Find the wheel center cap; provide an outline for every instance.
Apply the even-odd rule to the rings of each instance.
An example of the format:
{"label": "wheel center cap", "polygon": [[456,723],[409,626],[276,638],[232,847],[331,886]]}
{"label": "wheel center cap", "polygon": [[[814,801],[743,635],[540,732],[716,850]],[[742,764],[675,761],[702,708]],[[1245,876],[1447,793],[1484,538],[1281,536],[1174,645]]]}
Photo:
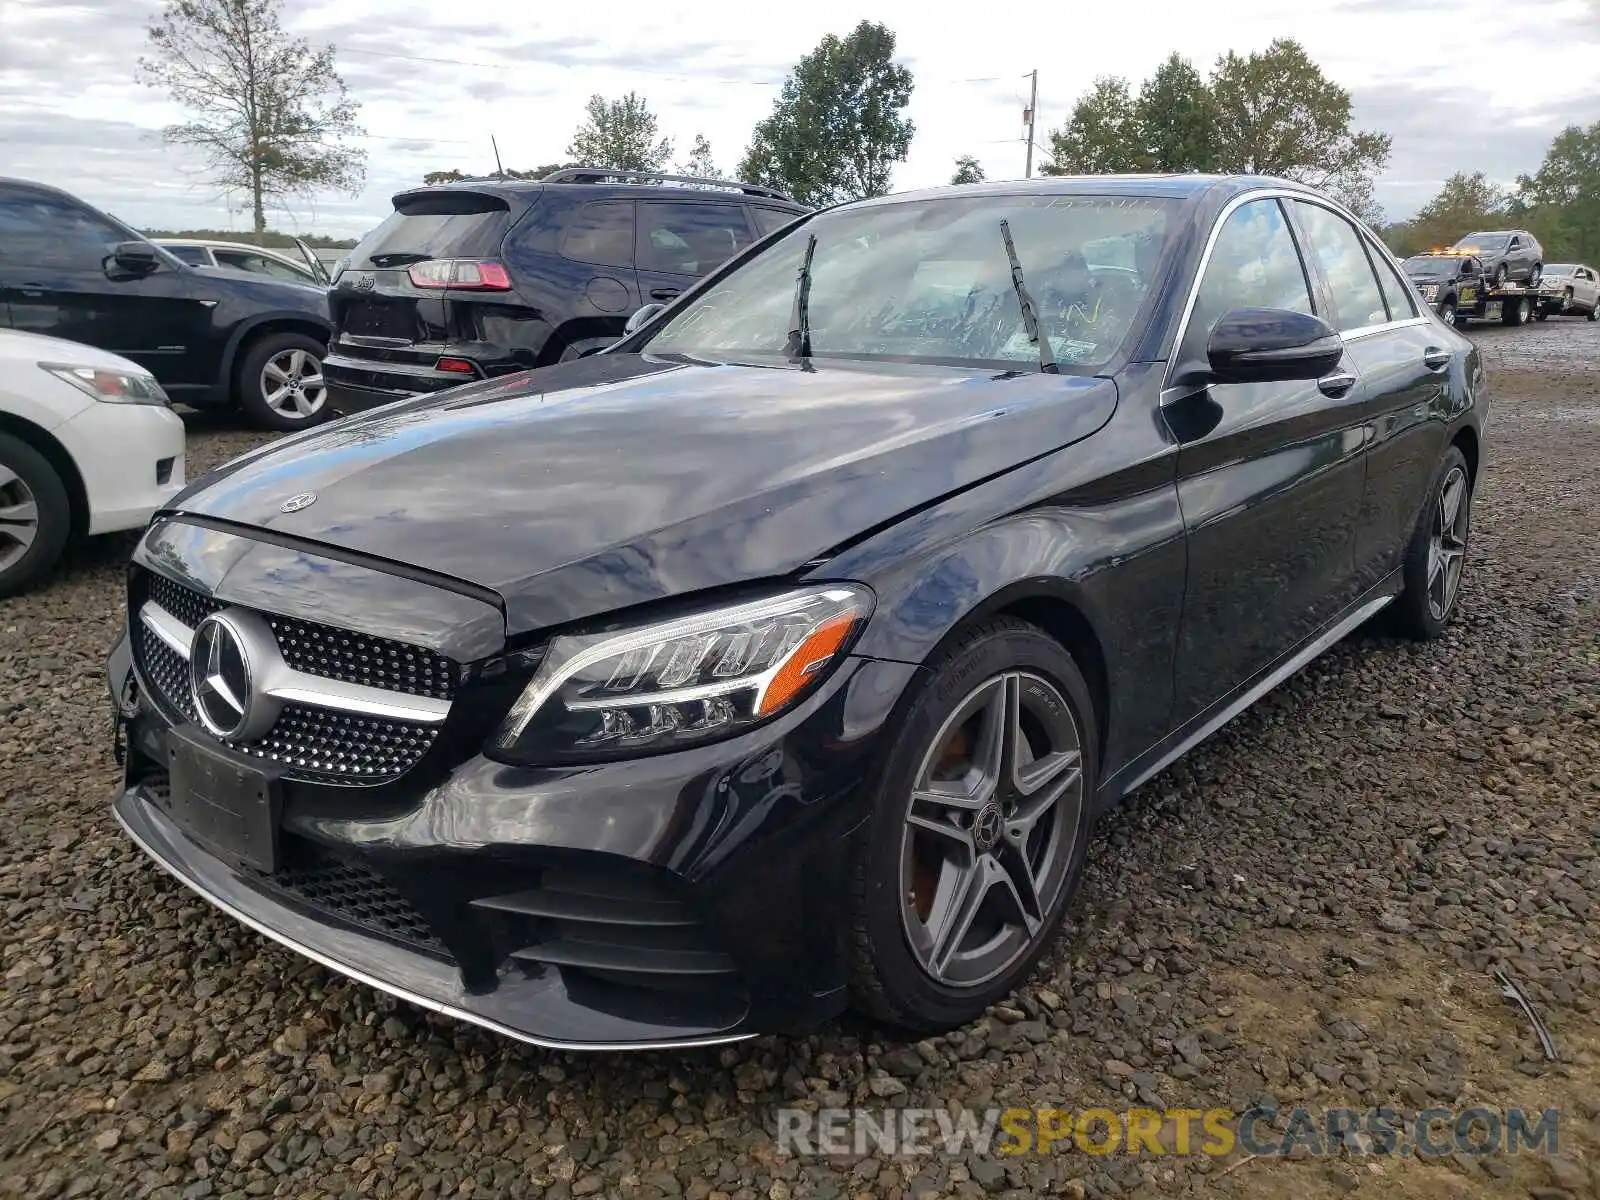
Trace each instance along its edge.
{"label": "wheel center cap", "polygon": [[1000,807],[991,801],[978,811],[973,820],[972,833],[975,846],[981,852],[985,852],[993,848],[1000,838],[1003,825],[1003,817]]}

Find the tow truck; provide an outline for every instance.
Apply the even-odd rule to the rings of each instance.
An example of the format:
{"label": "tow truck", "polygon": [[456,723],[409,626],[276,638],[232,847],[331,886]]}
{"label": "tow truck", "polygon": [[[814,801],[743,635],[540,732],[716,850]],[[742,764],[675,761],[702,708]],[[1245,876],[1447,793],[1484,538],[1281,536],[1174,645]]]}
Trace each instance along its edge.
{"label": "tow truck", "polygon": [[[1464,328],[1470,320],[1497,320],[1505,326],[1519,326],[1534,319],[1541,301],[1540,281],[1536,279],[1518,283],[1493,281],[1485,276],[1477,259],[1468,249],[1436,248],[1406,259],[1403,266],[1424,299],[1459,328]],[[1429,267],[1445,267],[1442,271]]]}

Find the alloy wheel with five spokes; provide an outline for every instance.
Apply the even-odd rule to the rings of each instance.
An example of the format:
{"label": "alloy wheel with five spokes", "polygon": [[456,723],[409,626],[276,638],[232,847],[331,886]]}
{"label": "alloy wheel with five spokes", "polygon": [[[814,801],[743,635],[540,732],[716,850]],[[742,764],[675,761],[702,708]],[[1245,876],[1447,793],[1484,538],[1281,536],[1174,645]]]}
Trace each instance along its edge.
{"label": "alloy wheel with five spokes", "polygon": [[267,359],[261,370],[259,382],[263,401],[267,408],[289,420],[308,421],[319,414],[326,400],[326,392],[320,359],[309,351],[299,348],[287,348]]}
{"label": "alloy wheel with five spokes", "polygon": [[999,976],[1030,951],[1054,906],[1071,862],[1083,798],[1080,736],[1069,705],[1056,687],[1037,674],[1010,670],[977,686],[945,721],[924,756],[907,806],[901,852],[902,921],[914,957],[931,978],[955,989],[978,986]]}
{"label": "alloy wheel with five spokes", "polygon": [[1427,599],[1430,612],[1436,621],[1444,621],[1453,609],[1459,588],[1466,550],[1468,531],[1468,482],[1464,467],[1453,465],[1443,478],[1433,506],[1432,533],[1429,541],[1427,564]]}

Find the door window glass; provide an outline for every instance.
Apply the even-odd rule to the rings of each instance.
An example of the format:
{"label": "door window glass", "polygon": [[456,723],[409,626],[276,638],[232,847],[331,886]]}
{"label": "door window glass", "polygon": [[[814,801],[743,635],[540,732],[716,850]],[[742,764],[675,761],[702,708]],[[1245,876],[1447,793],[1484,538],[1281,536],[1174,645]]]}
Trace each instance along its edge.
{"label": "door window glass", "polygon": [[99,270],[116,245],[127,239],[126,233],[83,208],[60,197],[17,189],[2,189],[0,193],[0,260],[30,265]]}
{"label": "door window glass", "polygon": [[206,248],[198,246],[175,246],[170,245],[162,247],[185,264],[200,266],[206,266],[213,265]]}
{"label": "door window glass", "polygon": [[214,252],[219,265],[303,283],[310,280],[308,272],[297,270],[283,263],[264,255],[242,252],[218,250]]}
{"label": "door window glass", "polygon": [[726,204],[642,201],[639,205],[637,260],[638,269],[694,276],[706,275],[752,241],[742,206]]}
{"label": "door window glass", "polygon": [[1372,261],[1376,265],[1382,290],[1388,305],[1389,319],[1398,321],[1412,318],[1419,315],[1413,296],[1414,289],[1408,285],[1383,255],[1373,248],[1371,253]]}
{"label": "door window glass", "polygon": [[633,267],[634,206],[632,201],[599,201],[585,205],[572,215],[561,236],[559,248],[563,257],[586,263],[625,268]]}
{"label": "door window glass", "polygon": [[1243,204],[1228,215],[1219,231],[1198,290],[1196,303],[1188,328],[1186,357],[1202,358],[1212,327],[1226,312],[1238,308],[1274,308],[1309,314],[1314,311],[1305,269],[1287,221],[1277,199],[1262,199]]}
{"label": "door window glass", "polygon": [[763,237],[785,226],[795,219],[798,214],[757,205],[752,207],[751,211],[758,231],[758,235]]}
{"label": "door window glass", "polygon": [[1320,265],[1331,292],[1336,327],[1342,332],[1384,323],[1388,318],[1384,298],[1359,234],[1344,218],[1317,204],[1296,200],[1294,204],[1307,238],[1309,252]]}

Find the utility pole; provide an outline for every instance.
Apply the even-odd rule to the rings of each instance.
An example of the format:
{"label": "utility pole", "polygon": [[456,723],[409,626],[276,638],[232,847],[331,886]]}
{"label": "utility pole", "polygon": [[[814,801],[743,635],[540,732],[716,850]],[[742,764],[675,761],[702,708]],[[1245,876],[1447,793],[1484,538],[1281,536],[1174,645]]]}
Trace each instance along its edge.
{"label": "utility pole", "polygon": [[1024,115],[1027,128],[1027,146],[1026,155],[1025,178],[1031,178],[1033,161],[1035,129],[1035,118],[1037,98],[1037,81],[1038,72],[1035,68],[1030,74],[1031,82],[1029,103]]}

